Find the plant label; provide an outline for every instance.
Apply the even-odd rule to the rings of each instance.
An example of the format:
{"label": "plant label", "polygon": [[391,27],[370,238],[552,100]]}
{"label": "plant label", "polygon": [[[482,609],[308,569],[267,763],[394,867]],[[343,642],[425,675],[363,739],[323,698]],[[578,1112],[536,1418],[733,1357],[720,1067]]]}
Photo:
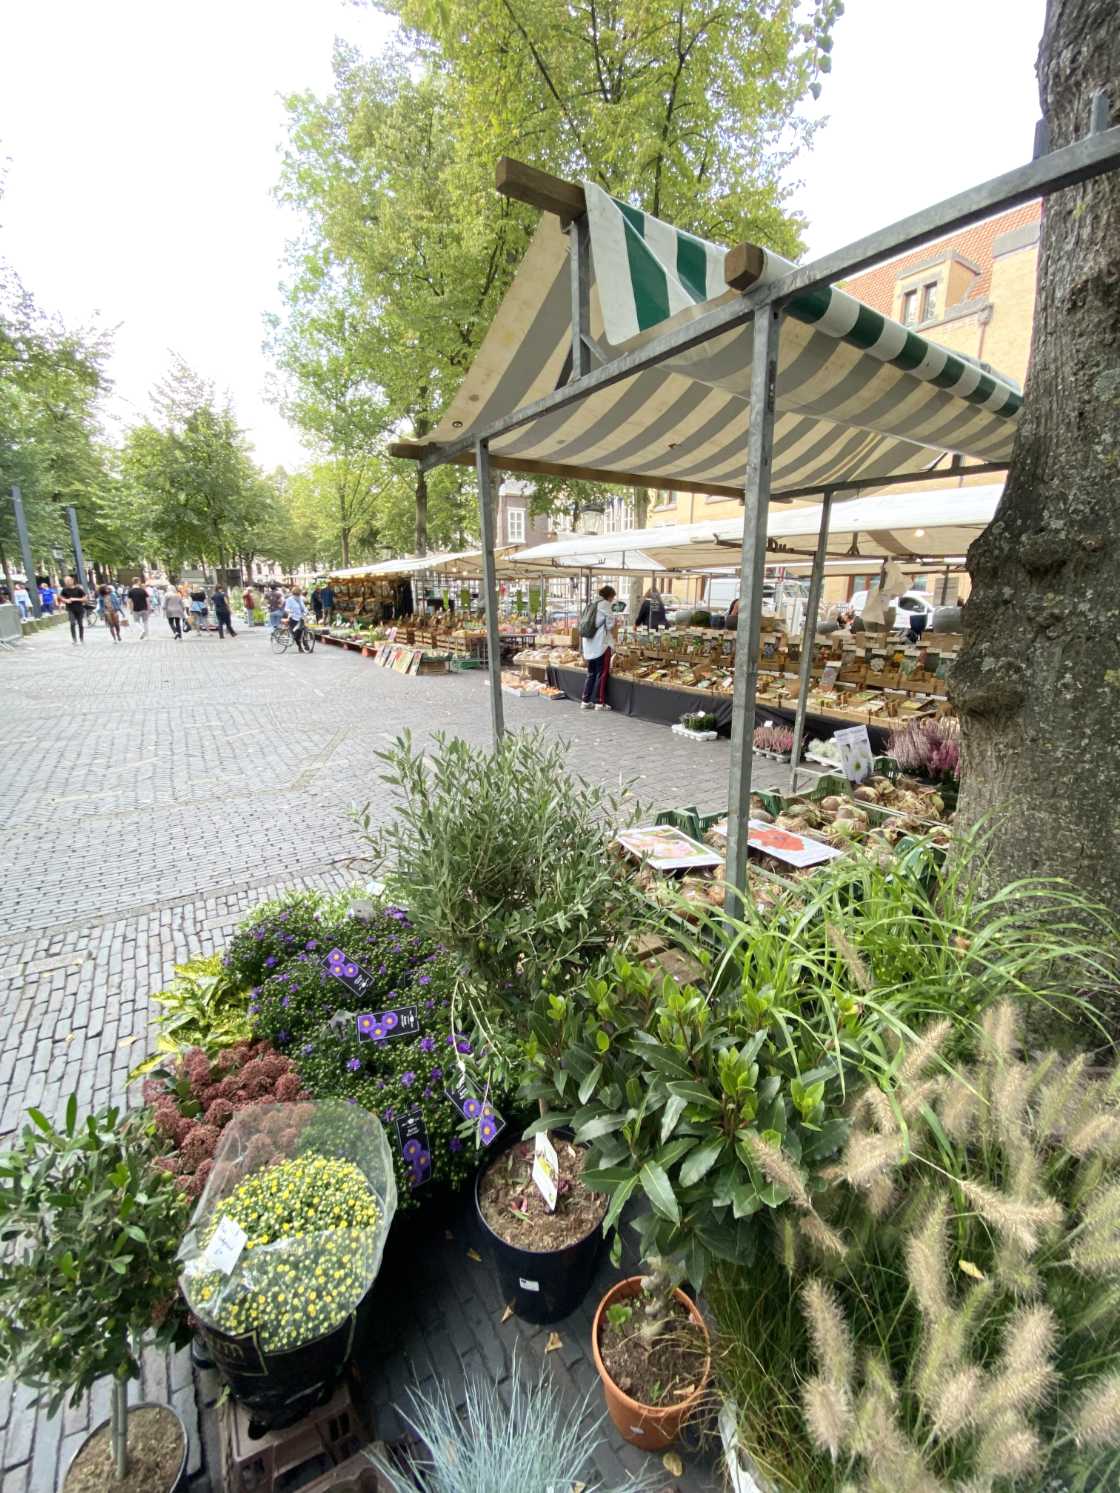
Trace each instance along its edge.
{"label": "plant label", "polygon": [[445,1087],[445,1093],[453,1105],[464,1118],[477,1122],[477,1139],[482,1146],[489,1146],[505,1128],[505,1122],[485,1097],[481,1100],[469,1090],[464,1082],[454,1087]]}
{"label": "plant label", "polygon": [[528,1279],[519,1277],[519,1284],[522,1289],[534,1292],[540,1292],[540,1285],[538,1281]]}
{"label": "plant label", "polygon": [[873,756],[866,726],[861,725],[837,730],[832,737],[839,749],[841,767],[849,782],[858,785],[866,781],[872,774]]}
{"label": "plant label", "polygon": [[379,1042],[402,1036],[416,1036],[420,1030],[417,1005],[411,1004],[385,1010],[379,1013],[367,1012],[356,1015],[356,1026],[359,1039],[364,1038]]}
{"label": "plant label", "polygon": [[532,1172],[532,1180],[545,1201],[550,1212],[555,1212],[558,1198],[558,1155],[545,1133],[539,1131],[535,1137],[535,1157]]}
{"label": "plant label", "polygon": [[215,1270],[228,1276],[233,1272],[247,1241],[248,1236],[242,1227],[232,1218],[224,1217],[219,1223],[200,1258],[203,1270]]}
{"label": "plant label", "polygon": [[415,1107],[408,1115],[399,1118],[395,1121],[399,1147],[409,1176],[410,1189],[415,1190],[431,1179],[431,1147],[420,1109]]}
{"label": "plant label", "polygon": [[361,996],[373,985],[373,977],[354,961],[350,960],[341,949],[335,948],[330,951],[324,963],[325,972],[337,978],[354,994]]}
{"label": "plant label", "polygon": [[804,868],[839,857],[842,853],[839,849],[752,818],[748,820],[748,843],[750,847],[797,868]]}

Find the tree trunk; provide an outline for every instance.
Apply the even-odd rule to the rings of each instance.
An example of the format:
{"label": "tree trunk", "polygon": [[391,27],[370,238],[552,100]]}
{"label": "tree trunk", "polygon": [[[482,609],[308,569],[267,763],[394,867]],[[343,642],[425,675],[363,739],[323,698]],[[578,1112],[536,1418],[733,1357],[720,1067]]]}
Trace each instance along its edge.
{"label": "tree trunk", "polygon": [[417,555],[425,555],[428,551],[428,489],[426,473],[417,466],[415,492],[416,522],[415,527]]}
{"label": "tree trunk", "polygon": [[[1061,875],[1120,915],[1120,755],[1112,736],[1120,716],[1120,229],[1120,172],[1050,196],[1044,209],[1030,372],[1006,488],[993,522],[968,553],[973,590],[964,612],[964,649],[949,688],[962,718],[963,756],[962,819],[969,822],[992,813],[992,883],[1006,883],[1032,873]],[[1120,114],[1120,33],[1114,0],[1050,0],[1038,63],[1041,99],[1053,149],[1087,133],[1090,95],[1095,88],[1111,87],[1113,118]]]}
{"label": "tree trunk", "polygon": [[342,568],[348,568],[350,564],[350,529],[347,527],[342,527],[340,531],[341,558]]}
{"label": "tree trunk", "polygon": [[[628,592],[628,620],[631,627],[635,624],[640,606],[643,583],[642,578],[637,576],[630,578]],[[649,503],[649,490],[644,488],[634,488],[634,527],[640,529],[646,526]]]}

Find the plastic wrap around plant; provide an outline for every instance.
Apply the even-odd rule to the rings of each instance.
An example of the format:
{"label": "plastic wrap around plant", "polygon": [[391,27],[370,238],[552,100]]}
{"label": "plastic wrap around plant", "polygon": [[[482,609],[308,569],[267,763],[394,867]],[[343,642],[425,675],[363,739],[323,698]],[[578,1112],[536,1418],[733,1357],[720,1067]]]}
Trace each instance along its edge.
{"label": "plastic wrap around plant", "polygon": [[180,1252],[180,1286],[190,1307],[205,1327],[231,1338],[251,1339],[256,1355],[283,1354],[335,1330],[354,1313],[378,1273],[388,1232],[396,1207],[396,1187],[391,1150],[378,1118],[349,1103],[298,1103],[257,1104],[238,1113],[223,1133],[212,1170]]}

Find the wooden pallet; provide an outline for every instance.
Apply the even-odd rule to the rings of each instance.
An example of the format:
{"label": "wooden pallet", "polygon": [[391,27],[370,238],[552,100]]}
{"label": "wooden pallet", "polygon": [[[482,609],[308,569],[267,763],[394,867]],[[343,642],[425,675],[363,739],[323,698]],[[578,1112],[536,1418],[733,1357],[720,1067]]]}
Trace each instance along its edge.
{"label": "wooden pallet", "polygon": [[[309,1472],[319,1479],[312,1486],[325,1489],[335,1486],[320,1479],[338,1470],[357,1455],[367,1438],[347,1384],[343,1383],[330,1400],[292,1426],[257,1437],[250,1436],[251,1411],[231,1399],[219,1406],[219,1430],[222,1468],[226,1493],[280,1493],[294,1484],[307,1486],[296,1474]],[[359,1482],[353,1486],[366,1493]]]}

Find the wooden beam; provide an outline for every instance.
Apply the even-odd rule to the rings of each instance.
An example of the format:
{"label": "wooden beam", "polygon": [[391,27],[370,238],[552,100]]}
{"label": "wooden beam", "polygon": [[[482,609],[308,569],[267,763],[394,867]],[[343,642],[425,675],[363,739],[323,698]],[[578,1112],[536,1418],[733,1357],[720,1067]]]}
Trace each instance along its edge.
{"label": "wooden beam", "polygon": [[[655,475],[644,475],[604,469],[558,465],[531,459],[504,456],[498,452],[490,452],[491,469],[527,475],[552,475],[616,486],[641,487],[654,491],[659,489],[733,499],[743,502],[742,490],[729,485],[699,483]],[[389,455],[419,461],[434,448],[405,442],[389,446]],[[452,457],[447,464],[474,466],[474,459],[469,452],[461,452]],[[781,496],[775,496],[771,501],[786,501]]]}
{"label": "wooden beam", "polygon": [[756,284],[762,275],[765,264],[765,251],[758,246],[744,241],[730,249],[725,255],[724,268],[725,283],[731,288],[744,291]]}
{"label": "wooden beam", "polygon": [[508,157],[501,157],[497,163],[495,181],[497,193],[560,217],[566,223],[586,214],[586,200],[582,187],[551,175],[536,168]]}

